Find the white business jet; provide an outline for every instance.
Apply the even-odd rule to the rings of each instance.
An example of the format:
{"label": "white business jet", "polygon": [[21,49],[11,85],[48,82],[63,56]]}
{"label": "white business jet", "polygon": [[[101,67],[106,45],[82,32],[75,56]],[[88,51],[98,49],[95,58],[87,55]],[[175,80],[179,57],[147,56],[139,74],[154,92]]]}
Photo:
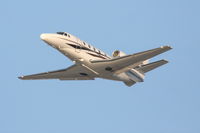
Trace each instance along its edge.
{"label": "white business jet", "polygon": [[70,34],[65,32],[58,32],[54,34],[41,34],[40,38],[45,42],[51,46],[59,51],[73,61],[75,64],[69,67],[69,68],[53,71],[18,77],[24,80],[45,79],[49,79],[70,80],[93,80],[96,78],[100,78],[112,80],[120,81],[124,82],[127,86],[131,86],[138,82],[143,82],[146,73],[169,62],[165,60],[160,60],[155,62],[149,63],[148,59],[149,59],[157,55],[172,49],[170,46],[161,46],[161,47],[146,51],[128,55],[118,50],[113,52],[112,56],[109,56],[100,50]]}

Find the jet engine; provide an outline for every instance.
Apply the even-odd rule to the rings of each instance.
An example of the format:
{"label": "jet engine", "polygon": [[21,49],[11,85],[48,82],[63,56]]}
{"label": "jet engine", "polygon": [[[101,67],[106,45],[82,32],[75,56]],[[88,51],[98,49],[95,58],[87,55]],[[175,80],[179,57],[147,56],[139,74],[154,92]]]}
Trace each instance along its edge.
{"label": "jet engine", "polygon": [[126,55],[124,52],[117,50],[113,52],[112,55],[114,57],[121,57]]}

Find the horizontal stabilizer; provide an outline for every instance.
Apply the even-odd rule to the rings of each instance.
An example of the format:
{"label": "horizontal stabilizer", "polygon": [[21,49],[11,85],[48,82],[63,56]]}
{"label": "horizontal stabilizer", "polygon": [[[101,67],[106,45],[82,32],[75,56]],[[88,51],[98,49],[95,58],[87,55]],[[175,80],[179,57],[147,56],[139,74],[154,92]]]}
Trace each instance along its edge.
{"label": "horizontal stabilizer", "polygon": [[149,72],[150,71],[154,69],[167,63],[169,62],[165,60],[160,60],[155,62],[154,62],[144,65],[141,66],[136,68],[135,69],[143,73]]}

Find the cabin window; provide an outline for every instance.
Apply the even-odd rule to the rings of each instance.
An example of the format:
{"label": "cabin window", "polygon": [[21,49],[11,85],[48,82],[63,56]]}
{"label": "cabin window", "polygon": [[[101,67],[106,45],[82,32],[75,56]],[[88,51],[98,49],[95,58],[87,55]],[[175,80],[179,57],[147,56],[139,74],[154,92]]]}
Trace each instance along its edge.
{"label": "cabin window", "polygon": [[86,45],[84,41],[83,43],[85,45]]}

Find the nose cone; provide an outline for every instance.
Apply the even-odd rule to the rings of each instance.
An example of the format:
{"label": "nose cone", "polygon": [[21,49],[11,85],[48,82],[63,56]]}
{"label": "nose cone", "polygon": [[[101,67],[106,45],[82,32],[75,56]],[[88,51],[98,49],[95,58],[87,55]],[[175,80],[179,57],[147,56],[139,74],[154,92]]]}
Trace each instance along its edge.
{"label": "nose cone", "polygon": [[47,40],[47,34],[41,34],[40,37],[44,42],[46,38]]}
{"label": "nose cone", "polygon": [[56,44],[56,39],[55,34],[48,33],[44,33],[40,35],[41,41],[42,39],[45,43],[49,44],[49,45],[54,47]]}

